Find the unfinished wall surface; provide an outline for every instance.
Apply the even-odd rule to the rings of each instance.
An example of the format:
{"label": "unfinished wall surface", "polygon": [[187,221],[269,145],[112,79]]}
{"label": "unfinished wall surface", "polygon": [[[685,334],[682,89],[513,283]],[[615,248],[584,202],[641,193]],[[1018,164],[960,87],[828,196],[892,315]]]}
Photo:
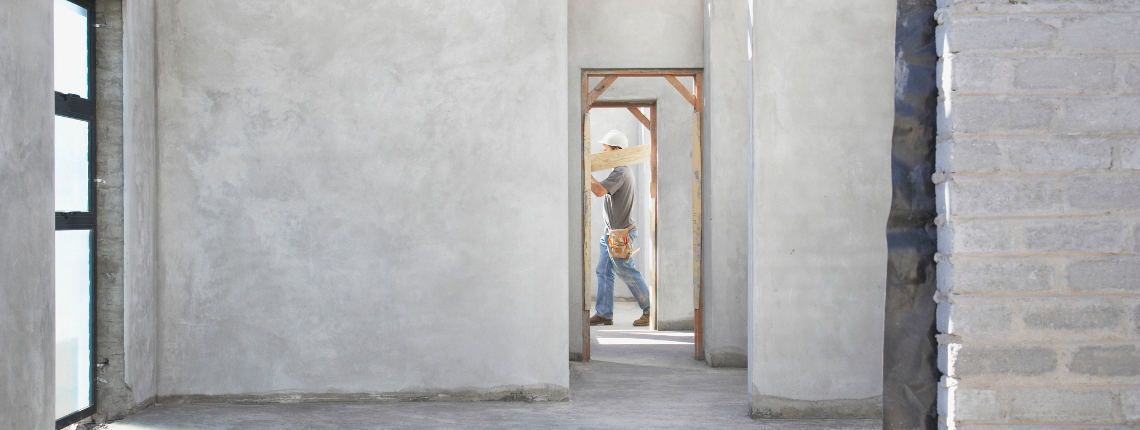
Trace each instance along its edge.
{"label": "unfinished wall surface", "polygon": [[122,7],[123,25],[123,176],[124,268],[123,293],[125,382],[131,391],[132,408],[151,404],[157,394],[157,322],[156,255],[157,199],[155,83],[155,6],[154,0],[125,0]]}
{"label": "unfinished wall surface", "polygon": [[151,403],[156,393],[156,326],[155,253],[154,240],[156,191],[154,130],[155,125],[154,58],[154,2],[150,0],[96,0],[96,21],[104,25],[97,29],[96,50],[97,77],[94,88],[97,102],[97,151],[98,235],[97,294],[98,318],[96,322],[97,361],[104,364],[98,369],[97,400],[98,413],[106,419],[119,419]]}
{"label": "unfinished wall surface", "polygon": [[703,250],[704,286],[703,290],[704,346],[706,363],[714,367],[746,367],[748,342],[747,315],[748,219],[749,119],[749,61],[751,57],[749,38],[749,2],[741,0],[706,0],[704,4],[705,34],[705,71],[703,88],[704,101],[703,114],[705,120],[703,134],[705,184],[702,195],[705,202]]}
{"label": "unfinished wall surface", "polygon": [[754,119],[751,210],[750,335],[749,373],[752,414],[756,417],[808,418],[873,417],[881,416],[884,310],[887,253],[885,227],[891,198],[890,155],[893,120],[893,47],[895,1],[832,2],[780,1],[756,2],[754,11],[753,104]]}
{"label": "unfinished wall surface", "polygon": [[939,1],[940,107],[936,182],[938,195],[939,231],[938,293],[939,365],[945,375],[939,398],[940,419],[946,428],[1018,427],[1035,428],[1050,424],[1112,426],[1140,423],[1140,210],[1140,60],[1140,6],[1133,1],[1031,1],[1027,2]]}
{"label": "unfinished wall surface", "polygon": [[[703,63],[702,44],[703,37],[702,4],[700,0],[632,0],[619,2],[603,0],[573,0],[568,2],[568,77],[565,88],[568,95],[568,137],[566,151],[568,159],[567,192],[570,203],[568,214],[570,220],[581,219],[582,206],[581,147],[582,142],[581,129],[581,69],[602,68],[701,68]],[[568,329],[571,358],[580,358],[582,353],[582,228],[580,220],[568,224],[569,311],[570,323]],[[659,273],[659,282],[665,275]]]}
{"label": "unfinished wall surface", "polygon": [[0,2],[0,77],[0,164],[0,271],[0,391],[0,415],[4,428],[54,430],[54,351],[54,199],[53,180],[54,152],[53,49],[53,3],[48,1]]}
{"label": "unfinished wall surface", "polygon": [[170,1],[158,3],[159,280],[159,396],[185,400],[200,395],[230,398],[339,400],[407,398],[494,399],[567,399],[566,341],[567,323],[559,310],[567,301],[568,222],[565,132],[567,128],[566,2],[542,0],[510,1],[269,1]]}

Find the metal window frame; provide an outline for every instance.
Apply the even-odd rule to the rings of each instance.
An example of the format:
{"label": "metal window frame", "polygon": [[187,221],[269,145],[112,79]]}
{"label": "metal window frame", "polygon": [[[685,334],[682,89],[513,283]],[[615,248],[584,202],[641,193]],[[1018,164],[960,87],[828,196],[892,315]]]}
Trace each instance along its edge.
{"label": "metal window frame", "polygon": [[83,121],[89,123],[88,160],[88,205],[88,212],[55,212],[55,231],[78,230],[90,230],[90,302],[89,306],[90,366],[90,406],[55,420],[56,429],[62,429],[83,419],[94,415],[97,409],[96,383],[97,379],[97,343],[95,322],[97,318],[97,237],[96,220],[97,214],[96,169],[97,131],[96,120],[96,99],[95,12],[94,0],[65,0],[87,10],[88,56],[88,91],[87,98],[78,95],[55,92],[55,115]]}

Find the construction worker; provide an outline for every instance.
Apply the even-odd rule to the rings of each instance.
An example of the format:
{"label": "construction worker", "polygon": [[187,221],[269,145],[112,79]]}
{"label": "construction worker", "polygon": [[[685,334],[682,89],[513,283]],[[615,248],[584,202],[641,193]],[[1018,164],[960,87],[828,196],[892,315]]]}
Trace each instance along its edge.
{"label": "construction worker", "polygon": [[[607,231],[602,238],[596,273],[598,278],[598,286],[595,313],[590,319],[590,325],[613,325],[613,291],[615,274],[627,285],[643,311],[643,315],[633,322],[633,326],[648,326],[650,307],[648,286],[641,273],[635,266],[632,258],[612,258],[610,251],[610,235],[616,230],[628,229],[630,243],[636,238],[637,232],[632,216],[635,197],[635,178],[629,166],[620,166],[614,168],[605,180],[599,182],[591,176],[591,192],[598,197],[604,197],[604,214]],[[628,140],[624,134],[617,130],[611,130],[599,142],[603,145],[603,152],[619,151],[628,148]]]}

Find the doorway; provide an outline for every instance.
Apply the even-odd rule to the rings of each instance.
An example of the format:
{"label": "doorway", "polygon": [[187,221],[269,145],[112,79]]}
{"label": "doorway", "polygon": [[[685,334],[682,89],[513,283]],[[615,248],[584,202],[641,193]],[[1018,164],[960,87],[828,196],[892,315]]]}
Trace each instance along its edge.
{"label": "doorway", "polygon": [[[592,305],[594,270],[591,263],[595,245],[591,219],[593,195],[590,190],[591,173],[621,165],[648,164],[650,172],[649,194],[654,205],[649,234],[655,247],[658,242],[657,214],[658,162],[657,118],[658,108],[656,100],[598,100],[620,78],[646,78],[661,79],[671,85],[691,106],[691,118],[692,254],[693,357],[698,360],[704,360],[701,287],[703,279],[701,268],[702,218],[702,188],[703,184],[701,127],[703,122],[701,87],[702,71],[698,69],[604,69],[588,70],[581,73],[582,127],[582,234],[583,277],[582,288],[582,361],[589,361],[591,356],[591,330],[589,321]],[[632,151],[621,156],[596,154],[592,149],[591,134],[591,109],[625,109],[648,130],[649,140],[647,150]],[[656,274],[657,265],[655,260],[652,267],[654,273],[651,289],[651,328],[658,329],[658,278]],[[686,87],[680,80],[692,80],[690,87]]]}

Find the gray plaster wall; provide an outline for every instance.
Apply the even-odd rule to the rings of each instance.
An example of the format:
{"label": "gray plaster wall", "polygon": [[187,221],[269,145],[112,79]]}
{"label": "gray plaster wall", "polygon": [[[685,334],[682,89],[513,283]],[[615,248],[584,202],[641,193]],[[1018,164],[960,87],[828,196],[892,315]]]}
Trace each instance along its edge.
{"label": "gray plaster wall", "polygon": [[982,424],[1012,428],[1078,427],[1135,428],[1140,420],[1140,156],[1140,4],[1131,1],[1033,1],[1023,4],[970,1],[938,1],[939,107],[935,181],[938,207],[937,320],[939,348],[938,366],[944,375],[937,399],[941,428],[975,428]]}
{"label": "gray plaster wall", "polygon": [[151,0],[125,0],[122,7],[123,25],[123,147],[124,297],[124,353],[126,385],[132,390],[130,399],[134,406],[144,406],[152,402],[157,394],[157,317],[158,313],[156,267],[157,199],[155,64],[155,2]]}
{"label": "gray plaster wall", "polygon": [[885,227],[891,197],[890,154],[893,120],[893,50],[895,2],[887,0],[841,2],[781,0],[754,3],[753,111],[751,232],[749,384],[753,417],[812,418],[881,417],[884,309],[887,253]]}
{"label": "gray plaster wall", "polygon": [[[569,293],[568,308],[570,320],[568,331],[571,358],[580,357],[582,352],[582,227],[581,223],[583,184],[581,173],[582,142],[581,73],[583,69],[602,68],[701,68],[703,63],[703,25],[700,0],[638,0],[616,1],[594,0],[570,0],[568,4],[568,77],[565,88],[568,95],[568,135],[566,151],[569,160],[567,175],[567,194],[569,198],[568,251]],[[659,273],[659,283],[666,278],[664,273]],[[659,256],[659,266],[664,266]],[[691,259],[687,264],[691,271]]]}
{"label": "gray plaster wall", "polygon": [[271,1],[173,0],[157,3],[158,119],[159,396],[187,400],[228,396],[271,400],[380,399],[443,395],[453,399],[519,398],[564,399],[568,397],[567,341],[567,320],[554,312],[567,302],[569,247],[562,232],[568,224],[566,158],[567,6],[563,1],[533,0],[507,1]]}
{"label": "gray plaster wall", "polygon": [[705,70],[702,88],[704,96],[704,180],[703,198],[705,202],[703,244],[704,285],[703,290],[704,345],[706,362],[712,367],[746,367],[748,342],[748,295],[747,272],[748,268],[749,144],[750,121],[749,114],[750,82],[749,2],[745,0],[705,0],[704,5],[705,33]]}
{"label": "gray plaster wall", "polygon": [[54,429],[54,213],[53,30],[53,4],[49,0],[0,3],[0,96],[0,185],[0,268],[0,364],[0,426],[15,429]]}

